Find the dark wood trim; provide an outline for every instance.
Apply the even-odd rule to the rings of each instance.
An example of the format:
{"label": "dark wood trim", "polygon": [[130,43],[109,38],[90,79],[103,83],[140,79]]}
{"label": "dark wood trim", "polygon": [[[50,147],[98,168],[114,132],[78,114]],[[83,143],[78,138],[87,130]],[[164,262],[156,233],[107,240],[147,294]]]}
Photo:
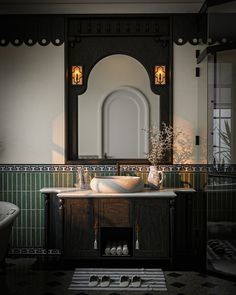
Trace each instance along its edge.
{"label": "dark wood trim", "polygon": [[[118,163],[121,165],[150,165],[150,162],[146,159],[79,159],[75,160],[69,160],[65,163],[69,165],[74,165],[78,164],[83,165],[115,165]],[[170,165],[173,163],[169,162],[162,162],[164,163],[160,163],[160,165]]]}
{"label": "dark wood trim", "polygon": [[234,0],[208,0],[206,1],[208,6],[209,7],[220,5],[231,2],[234,2]]}
{"label": "dark wood trim", "polygon": [[199,11],[199,13],[206,13],[208,8],[207,1],[208,0],[204,1],[204,2],[201,7]]}
{"label": "dark wood trim", "polygon": [[[12,45],[16,46],[20,46],[24,42],[26,45],[31,47],[37,43],[42,46],[47,46],[51,42],[55,46],[59,46],[64,43],[65,35],[64,27],[65,16],[61,14],[48,15],[46,14],[36,14],[24,15],[20,14],[16,15],[0,15],[0,39],[5,40],[4,44],[1,43],[0,46],[7,46],[10,41]],[[17,42],[14,41],[17,40]]]}
{"label": "dark wood trim", "polygon": [[[69,105],[68,96],[69,98],[68,91],[68,59],[67,55],[68,45],[68,38],[66,33],[65,33],[65,37],[64,52],[64,77],[65,81],[64,86],[64,96],[65,94],[64,103],[65,110],[64,114],[65,124],[64,122],[65,130],[65,157],[66,159],[70,159],[71,158],[70,151],[70,142],[69,126],[68,119],[69,121],[68,115],[69,117]],[[66,32],[67,32],[67,17],[65,17],[65,32]]]}
{"label": "dark wood trim", "polygon": [[[173,42],[174,38],[173,21],[173,16],[172,18],[171,16],[169,26],[171,27],[169,28],[170,34],[170,40],[172,40],[169,45],[169,124],[173,126],[173,89],[174,83],[173,79],[174,75],[173,58]],[[169,155],[167,159],[166,160],[166,164],[168,161],[171,165],[173,162],[173,150],[171,150]]]}
{"label": "dark wood trim", "polygon": [[197,59],[197,64],[201,63],[206,57],[209,53],[208,48],[210,47],[208,47],[204,49],[199,55]]}
{"label": "dark wood trim", "polygon": [[[78,101],[77,96],[86,91],[88,77],[91,70],[96,63],[105,56],[118,52],[129,55],[141,62],[147,70],[150,80],[150,87],[153,92],[160,95],[160,109],[165,111],[160,111],[160,126],[162,122],[173,125],[173,41],[172,17],[169,15],[135,15],[126,14],[128,15],[83,15],[67,16],[66,43],[65,49],[66,77],[66,118],[66,164],[89,164],[93,165],[106,164],[115,164],[118,162],[122,164],[140,164],[149,165],[148,159],[78,159]],[[151,49],[150,54],[154,54],[153,65],[159,62],[166,64],[167,72],[167,85],[159,86],[154,85],[154,79],[152,67],[150,60],[151,57],[144,54],[129,43],[124,42],[117,52],[116,48],[118,37],[122,41],[127,37],[132,37],[134,41],[138,44],[138,38],[150,40],[149,45]],[[84,79],[84,84],[81,88],[71,87],[70,66],[78,61],[86,65],[86,69]],[[90,46],[93,38],[95,43],[97,37],[101,37],[104,43],[102,47],[97,49],[98,54],[91,54],[88,62],[84,53],[79,58],[77,52],[83,49],[84,43],[88,39]],[[98,30],[99,22],[104,20],[109,22],[110,19],[113,25],[112,34],[106,34],[107,22],[105,23],[101,32]],[[144,35],[136,28],[140,22],[142,29],[146,27],[149,33]],[[163,165],[172,163],[172,152],[164,161]],[[90,21],[94,21],[93,35],[88,28]],[[107,44],[108,37],[111,40],[114,48],[108,49]],[[157,57],[153,50],[154,43],[156,50],[160,50],[161,55]],[[121,31],[116,32],[117,24],[123,24]],[[125,26],[129,23],[129,18],[134,22],[131,22],[132,30]],[[160,26],[157,31],[162,33],[153,33],[156,29],[155,25],[157,22]],[[70,47],[69,42],[74,42],[76,48]],[[115,22],[115,31],[114,29],[113,18]],[[81,29],[81,20],[83,25]]]}
{"label": "dark wood trim", "polygon": [[208,8],[214,6],[216,6],[231,2],[234,2],[234,0],[205,0],[201,7],[199,11],[199,13],[207,13]]}
{"label": "dark wood trim", "polygon": [[209,54],[214,54],[221,51],[224,51],[236,49],[236,44],[234,41],[233,43],[221,44],[222,45],[209,46],[201,52],[197,59],[197,64],[201,63],[206,57]]}

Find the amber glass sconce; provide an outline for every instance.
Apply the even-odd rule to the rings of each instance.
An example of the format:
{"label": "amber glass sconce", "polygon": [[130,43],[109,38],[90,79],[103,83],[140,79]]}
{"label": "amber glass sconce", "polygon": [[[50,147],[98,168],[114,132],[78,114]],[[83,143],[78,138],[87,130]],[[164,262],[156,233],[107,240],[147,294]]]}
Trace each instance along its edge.
{"label": "amber glass sconce", "polygon": [[72,85],[83,85],[83,70],[82,66],[72,66]]}
{"label": "amber glass sconce", "polygon": [[165,85],[166,83],[166,69],[165,65],[156,65],[155,68],[155,85]]}

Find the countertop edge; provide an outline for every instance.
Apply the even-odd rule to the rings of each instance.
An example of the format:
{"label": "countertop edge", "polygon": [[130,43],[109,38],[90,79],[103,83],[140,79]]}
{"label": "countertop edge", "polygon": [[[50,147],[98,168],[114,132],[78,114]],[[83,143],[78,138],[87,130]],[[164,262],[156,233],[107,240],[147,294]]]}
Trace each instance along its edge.
{"label": "countertop edge", "polygon": [[50,193],[56,193],[71,192],[78,191],[78,189],[74,187],[69,187],[71,188],[67,187],[68,188],[62,187],[46,187],[41,189],[40,188],[40,192],[45,194]]}
{"label": "countertop edge", "polygon": [[176,197],[178,192],[185,193],[191,193],[195,192],[195,190],[191,188],[169,188],[163,189],[156,191],[148,189],[145,189],[144,191],[132,193],[96,193],[91,190],[78,190],[78,188],[72,188],[74,187],[68,188],[58,187],[46,188],[48,187],[40,189],[40,192],[44,194],[48,194],[55,193],[60,198],[77,198],[81,197],[96,198],[107,198],[122,197],[137,198],[144,197],[151,198],[153,197],[174,198]]}

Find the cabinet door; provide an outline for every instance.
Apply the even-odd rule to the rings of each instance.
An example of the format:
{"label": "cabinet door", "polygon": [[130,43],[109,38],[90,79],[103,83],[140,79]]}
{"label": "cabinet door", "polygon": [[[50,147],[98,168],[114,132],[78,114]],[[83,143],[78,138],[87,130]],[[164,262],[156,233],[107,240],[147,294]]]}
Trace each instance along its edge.
{"label": "cabinet door", "polygon": [[[98,204],[97,200],[86,198],[87,199],[66,200],[65,205],[64,240],[64,255],[68,258],[79,257],[77,258],[89,257],[93,257],[98,256],[98,250],[94,249],[95,233],[98,222],[97,214],[98,212]],[[98,233],[97,235],[97,243],[98,241]]]}
{"label": "cabinet door", "polygon": [[45,194],[46,199],[45,204],[45,209],[46,217],[45,221],[46,221],[45,225],[46,235],[45,239],[46,245],[45,244],[46,249],[50,249],[62,251],[63,247],[63,222],[62,213],[60,209],[59,211],[60,203],[59,205],[59,200],[56,193],[51,193],[53,194]]}
{"label": "cabinet door", "polygon": [[177,196],[176,205],[175,232],[175,258],[183,262],[184,263],[188,263],[192,261],[191,256],[193,251],[192,246],[192,235],[193,231],[192,224],[192,220],[193,216],[192,211],[192,193],[177,193],[178,197]]}
{"label": "cabinet door", "polygon": [[135,249],[135,256],[142,257],[164,258],[168,258],[170,254],[169,252],[170,222],[169,200],[161,199],[140,199],[135,201],[135,212],[134,245],[136,246],[137,237],[139,241],[139,250]]}
{"label": "cabinet door", "polygon": [[132,212],[131,203],[129,200],[125,199],[109,198],[111,199],[101,199],[100,202],[101,206],[100,204],[101,210],[100,208],[101,218],[101,226],[104,227],[130,227],[132,224]]}
{"label": "cabinet door", "polygon": [[176,211],[175,222],[175,241],[174,245],[175,255],[175,263],[176,267],[181,268],[188,268],[190,269],[194,267],[200,269],[204,269],[206,262],[206,247],[205,249],[206,241],[206,197],[204,192],[178,192],[177,190],[176,194],[177,194],[175,210]]}

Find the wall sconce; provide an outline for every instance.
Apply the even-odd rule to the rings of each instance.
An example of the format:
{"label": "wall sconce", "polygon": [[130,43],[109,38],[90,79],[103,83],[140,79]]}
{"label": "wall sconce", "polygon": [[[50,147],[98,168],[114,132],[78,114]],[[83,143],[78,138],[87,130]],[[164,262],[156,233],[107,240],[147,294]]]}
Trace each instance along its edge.
{"label": "wall sconce", "polygon": [[166,69],[165,65],[156,65],[155,68],[155,85],[165,85],[166,83]]}
{"label": "wall sconce", "polygon": [[83,70],[82,66],[72,66],[72,85],[83,85]]}

